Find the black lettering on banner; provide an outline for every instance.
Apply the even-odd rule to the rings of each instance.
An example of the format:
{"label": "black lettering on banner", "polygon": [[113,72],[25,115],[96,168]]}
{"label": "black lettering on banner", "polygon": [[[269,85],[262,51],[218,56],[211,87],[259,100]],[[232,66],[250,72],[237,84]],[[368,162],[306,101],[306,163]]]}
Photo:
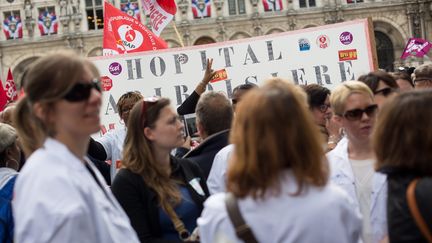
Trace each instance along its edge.
{"label": "black lettering on banner", "polygon": [[250,45],[248,45],[247,54],[246,52],[245,60],[243,65],[247,65],[247,61],[250,60],[252,60],[253,64],[259,63],[259,62],[254,52],[253,51],[253,50]]}
{"label": "black lettering on banner", "polygon": [[226,79],[225,82],[227,94],[228,98],[231,99],[232,97],[232,92],[233,94],[232,88],[231,79]]}
{"label": "black lettering on banner", "polygon": [[269,61],[278,60],[282,59],[282,55],[280,51],[279,53],[279,57],[276,59],[274,59],[274,53],[272,43],[272,41],[266,41],[268,54],[269,60]]}
{"label": "black lettering on banner", "polygon": [[[257,83],[258,81],[256,74],[255,76],[250,76],[246,77],[245,82],[246,83]],[[253,80],[255,81],[252,81]]]}
{"label": "black lettering on banner", "polygon": [[202,70],[205,71],[206,69],[207,64],[207,60],[206,51],[204,50],[202,51],[200,51],[201,61],[202,66]]}
{"label": "black lettering on banner", "polygon": [[272,77],[278,77],[278,72],[274,72],[276,73],[271,73]]}
{"label": "black lettering on banner", "polygon": [[[190,96],[186,93],[188,91],[188,87],[185,85],[176,85],[174,86],[176,93],[176,95],[177,105],[181,105],[185,99],[186,99]],[[182,95],[184,96],[184,100],[182,99]]]}
{"label": "black lettering on banner", "polygon": [[157,87],[159,88],[154,88],[155,92],[155,96],[162,97],[161,91],[161,87]]}
{"label": "black lettering on banner", "polygon": [[142,79],[141,65],[140,60],[141,62],[141,58],[137,58],[139,59],[134,59],[135,61],[135,69],[133,66],[133,62],[132,64],[133,59],[126,60],[128,72],[128,80],[134,80],[134,70],[135,70],[137,78],[135,79]]}
{"label": "black lettering on banner", "polygon": [[[352,62],[350,61],[345,61],[343,62],[339,62],[339,67],[341,78],[341,82],[343,82],[349,80],[355,80],[355,75],[352,68]],[[348,75],[349,79],[347,77]]]}
{"label": "black lettering on banner", "polygon": [[111,110],[115,111],[114,112],[114,113],[118,113],[118,112],[115,99],[114,98],[110,93],[109,96],[110,94],[108,102],[106,109],[105,115],[108,115],[108,111]]}
{"label": "black lettering on banner", "polygon": [[297,69],[291,70],[291,71],[293,78],[295,84],[298,85],[307,85],[307,80],[305,78],[305,73],[304,68],[299,68],[301,69]]}
{"label": "black lettering on banner", "polygon": [[[325,65],[321,65],[319,66],[314,66],[315,72],[317,83],[318,84],[323,86],[322,77],[324,77],[326,84],[331,84],[330,77],[326,72],[328,71],[328,67]],[[322,71],[321,73],[321,69],[322,67]]]}
{"label": "black lettering on banner", "polygon": [[186,64],[188,61],[188,56],[186,54],[182,53],[180,54],[175,54],[174,57],[174,61],[176,69],[176,74],[178,74],[182,73],[181,66],[181,64]]}
{"label": "black lettering on banner", "polygon": [[[154,76],[159,77],[161,76],[165,73],[166,67],[165,61],[160,57],[153,57],[150,63],[150,69],[152,73]],[[157,74],[156,69],[156,59],[159,60],[160,74]]]}
{"label": "black lettering on banner", "polygon": [[229,50],[231,50],[234,55],[234,48],[232,47],[226,47],[222,48],[219,48],[219,54],[220,56],[223,49],[223,53],[225,61],[225,67],[232,67],[230,59],[230,55]]}

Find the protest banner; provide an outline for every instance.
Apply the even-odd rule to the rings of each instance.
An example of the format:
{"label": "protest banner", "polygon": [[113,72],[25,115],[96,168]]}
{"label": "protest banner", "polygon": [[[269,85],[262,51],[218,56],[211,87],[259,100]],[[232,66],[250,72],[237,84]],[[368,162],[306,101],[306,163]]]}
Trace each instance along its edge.
{"label": "protest banner", "polygon": [[231,98],[233,88],[240,84],[248,82],[260,84],[266,79],[272,77],[279,77],[291,80],[297,84],[305,84],[316,83],[327,87],[331,89],[342,82],[349,80],[355,80],[358,76],[377,69],[378,65],[376,55],[372,24],[370,19],[361,19],[347,22],[251,38],[199,46],[153,51],[108,57],[91,58],[98,68],[102,76],[106,76],[112,80],[112,86],[109,91],[105,91],[103,97],[103,105],[101,114],[103,127],[107,128],[111,124],[119,124],[120,119],[115,105],[119,97],[127,91],[140,91],[145,97],[157,95],[170,98],[174,106],[180,105],[193,90],[201,79],[205,71],[207,58],[213,58],[213,70],[225,69],[228,79],[209,84],[208,90],[223,91]]}

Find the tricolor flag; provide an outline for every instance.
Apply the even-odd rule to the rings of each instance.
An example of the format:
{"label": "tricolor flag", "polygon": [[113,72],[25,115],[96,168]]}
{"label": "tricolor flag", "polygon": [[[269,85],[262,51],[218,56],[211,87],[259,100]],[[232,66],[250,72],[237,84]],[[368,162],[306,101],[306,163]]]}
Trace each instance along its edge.
{"label": "tricolor flag", "polygon": [[146,14],[149,15],[150,20],[150,24],[152,28],[153,33],[159,36],[164,28],[168,25],[173,18],[177,11],[177,7],[174,0],[141,0]]}
{"label": "tricolor flag", "polygon": [[110,55],[145,51],[152,50],[166,49],[167,45],[165,41],[154,34],[148,29],[138,20],[124,13],[105,1],[104,8],[104,24],[103,47],[103,53],[105,56]]}
{"label": "tricolor flag", "polygon": [[194,18],[202,18],[211,17],[211,4],[210,0],[205,0],[205,2],[199,2],[196,0],[192,0],[192,10]]}
{"label": "tricolor flag", "polygon": [[0,111],[3,111],[5,107],[8,102],[8,98],[5,91],[3,87],[2,81],[0,79]]}
{"label": "tricolor flag", "polygon": [[13,78],[11,69],[9,67],[7,78],[5,85],[5,91],[9,102],[17,101],[18,95],[15,83]]}
{"label": "tricolor flag", "polygon": [[262,1],[264,8],[265,11],[279,11],[283,10],[282,0],[262,0]]}
{"label": "tricolor flag", "polygon": [[131,16],[141,21],[141,16],[139,7],[137,2],[133,3],[132,2],[128,2],[126,3],[121,3],[120,7],[122,11]]}
{"label": "tricolor flag", "polygon": [[21,20],[19,16],[15,16],[11,15],[7,17],[6,17],[3,23],[3,29],[7,40],[8,39],[17,39],[22,38],[23,34],[22,25]]}
{"label": "tricolor flag", "polygon": [[419,57],[422,57],[427,54],[432,46],[432,43],[426,40],[419,38],[410,38],[408,41],[406,46],[402,54],[401,59],[405,59],[409,56],[411,55]]}
{"label": "tricolor flag", "polygon": [[38,19],[38,25],[41,35],[56,34],[58,29],[58,23],[57,18],[55,12],[49,12],[45,10],[46,11],[41,12]]}

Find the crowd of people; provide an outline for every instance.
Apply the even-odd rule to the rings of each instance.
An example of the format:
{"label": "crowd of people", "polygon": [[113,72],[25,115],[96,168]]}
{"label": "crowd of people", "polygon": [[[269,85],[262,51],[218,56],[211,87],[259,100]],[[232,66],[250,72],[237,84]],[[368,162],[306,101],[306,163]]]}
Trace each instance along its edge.
{"label": "crowd of people", "polygon": [[[100,130],[101,90],[97,68],[89,60],[69,52],[58,52],[39,59],[28,67],[23,83],[25,95],[0,113],[0,237],[3,242],[152,242],[156,243],[185,242],[233,243],[272,242],[360,242],[371,243],[394,242],[432,242],[432,192],[432,130],[429,124],[432,119],[432,64],[420,65],[411,74],[404,71],[389,73],[377,70],[340,84],[332,90],[316,84],[298,86],[282,78],[273,77],[258,85],[247,83],[234,88],[231,98],[220,92],[205,90],[215,72],[212,68],[212,59],[208,59],[203,78],[189,97],[175,110],[169,99],[161,97],[145,97],[136,91],[127,92],[119,98],[115,109],[124,125],[96,138],[90,136]],[[199,145],[193,146],[186,134],[180,116],[195,112]]]}

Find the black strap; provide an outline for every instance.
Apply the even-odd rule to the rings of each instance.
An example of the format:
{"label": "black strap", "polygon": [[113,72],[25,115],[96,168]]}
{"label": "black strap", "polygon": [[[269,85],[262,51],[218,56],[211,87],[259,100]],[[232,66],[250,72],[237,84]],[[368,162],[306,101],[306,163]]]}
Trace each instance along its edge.
{"label": "black strap", "polygon": [[225,200],[225,202],[228,214],[230,219],[234,226],[236,233],[237,237],[241,239],[246,243],[258,243],[258,242],[250,227],[246,223],[240,212],[237,201],[236,197],[231,193],[227,193]]}

